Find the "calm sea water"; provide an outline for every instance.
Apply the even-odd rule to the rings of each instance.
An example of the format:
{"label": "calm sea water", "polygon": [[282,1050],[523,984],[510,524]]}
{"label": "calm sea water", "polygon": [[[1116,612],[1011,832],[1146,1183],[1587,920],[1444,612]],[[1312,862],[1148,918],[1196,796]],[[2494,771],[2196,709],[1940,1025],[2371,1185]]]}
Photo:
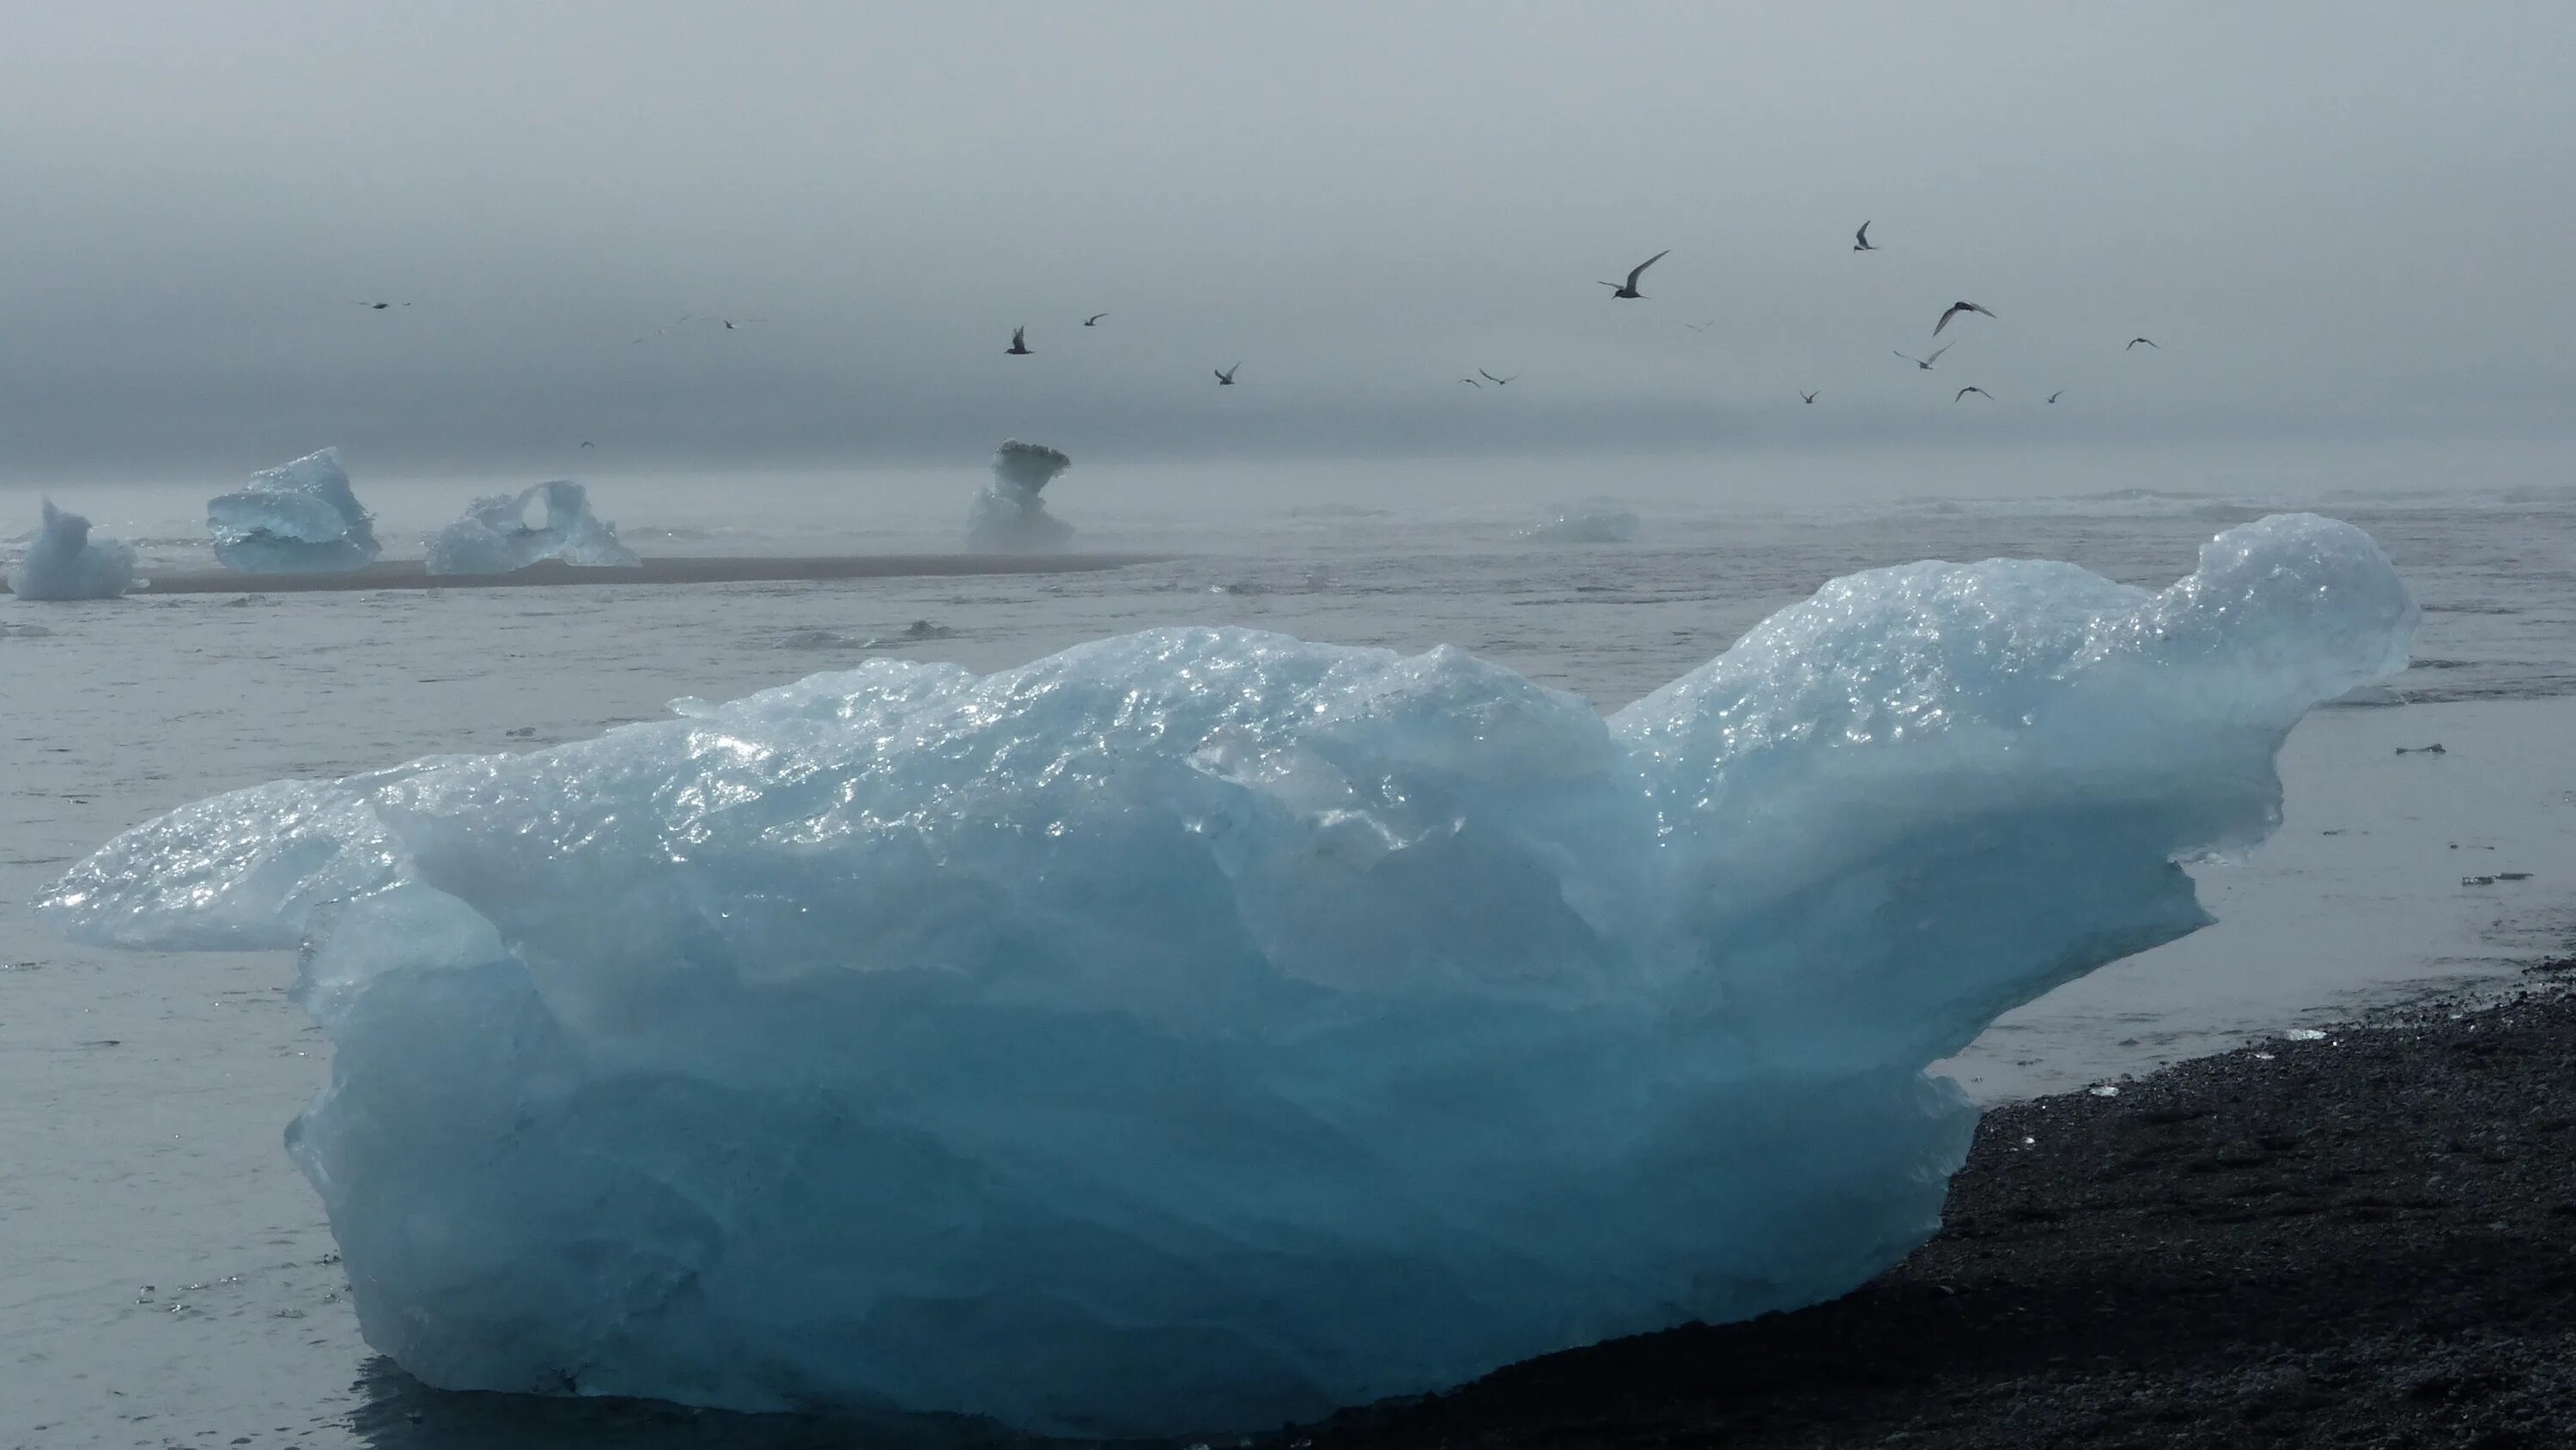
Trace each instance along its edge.
{"label": "calm sea water", "polygon": [[[2224,526],[2284,508],[2314,508],[2369,528],[2396,559],[2427,609],[2414,664],[2389,693],[2313,714],[2284,751],[2288,815],[2279,837],[2247,861],[2197,870],[2218,926],[2097,973],[2009,1016],[1948,1070],[1988,1097],[2082,1085],[2426,990],[2504,981],[2570,938],[2576,814],[2576,498],[2546,466],[2442,478],[2440,491],[2404,492],[2402,476],[2281,458],[2089,469],[2087,496],[2049,496],[2046,460],[1987,461],[1920,478],[1893,459],[1080,468],[1049,491],[1088,547],[1175,552],[1176,561],[1105,574],[686,587],[168,597],[56,606],[0,604],[0,1445],[299,1444],[694,1443],[669,1426],[563,1427],[537,1410],[495,1410],[470,1424],[369,1359],[345,1303],[318,1205],[279,1150],[279,1129],[326,1075],[326,1045],[283,996],[292,964],[279,955],[156,957],[73,949],[39,930],[25,903],[68,864],[127,825],[209,793],[282,777],[348,774],[428,753],[530,749],[658,714],[674,696],[726,697],[883,653],[999,668],[1105,634],[1170,623],[1232,623],[1410,651],[1451,642],[1614,708],[1717,653],[1747,626],[1841,572],[1924,557],[2050,556],[2150,586],[2190,570],[2198,544]],[[953,550],[978,469],[855,474],[592,478],[596,503],[646,555]],[[60,499],[141,546],[149,568],[204,567],[201,503],[221,480],[62,489]],[[481,493],[530,479],[371,480],[350,460],[395,555]],[[1627,544],[1531,544],[1515,532],[1590,494],[1620,499],[1644,524]],[[0,489],[0,520],[33,520],[34,491]],[[2504,870],[2533,873],[2521,883],[2462,884]]]}

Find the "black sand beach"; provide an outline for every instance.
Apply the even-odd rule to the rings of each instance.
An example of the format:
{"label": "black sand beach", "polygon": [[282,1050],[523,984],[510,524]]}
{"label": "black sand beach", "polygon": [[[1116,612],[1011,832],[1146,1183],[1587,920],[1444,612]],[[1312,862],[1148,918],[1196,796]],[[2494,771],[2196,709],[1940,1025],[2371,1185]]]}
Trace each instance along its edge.
{"label": "black sand beach", "polygon": [[[1953,1447],[2552,1446],[2576,1444],[2576,997],[2540,990],[2476,1010],[2421,1009],[2307,1041],[2278,1041],[2176,1066],[2104,1097],[2075,1093],[1991,1111],[1952,1190],[1943,1233],[1897,1268],[1839,1301],[1748,1323],[1674,1330],[1525,1362],[1443,1396],[1346,1412],[1325,1424],[1257,1437],[1258,1445],[1377,1450],[1520,1446]],[[430,1391],[379,1360],[349,1426],[378,1447],[736,1447],[743,1449],[979,1441],[973,1426],[919,1421],[901,1429],[701,1412],[636,1402],[539,1401]],[[2576,972],[2573,959],[2538,973],[2544,983]]]}

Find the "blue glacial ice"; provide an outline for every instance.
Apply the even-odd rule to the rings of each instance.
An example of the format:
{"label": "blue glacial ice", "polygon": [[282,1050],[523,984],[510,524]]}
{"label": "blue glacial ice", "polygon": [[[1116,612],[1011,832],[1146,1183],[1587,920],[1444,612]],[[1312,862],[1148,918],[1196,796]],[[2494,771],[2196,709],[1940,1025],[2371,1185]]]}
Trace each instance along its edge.
{"label": "blue glacial ice", "polygon": [[336,448],[327,448],[279,467],[254,474],[246,488],[216,496],[208,502],[208,521],[218,560],[225,568],[254,573],[342,572],[361,568],[375,559],[381,548],[373,532],[373,515],[356,500]]}
{"label": "blue glacial ice", "polygon": [[2302,514],[2229,529],[2176,585],[2151,593],[2052,562],[1919,563],[1836,580],[1703,666],[1612,715],[1449,647],[1410,657],[1234,629],[1173,628],[1100,641],[999,673],[886,659],[528,755],[442,757],[340,781],[275,783],[188,806],[106,845],[47,894],[45,918],[79,940],[160,949],[303,948],[297,996],[336,1044],[332,1083],[290,1128],[287,1144],[329,1209],[369,1341],[437,1386],[981,1414],[1043,1432],[1135,1435],[1274,1425],[1611,1336],[1807,1304],[1854,1287],[1932,1234],[1976,1111],[1927,1067],[2047,988],[2206,923],[2181,860],[2255,844],[2278,822],[2277,747],[2305,709],[2404,666],[2417,609],[2380,548],[2352,526]]}
{"label": "blue glacial ice", "polygon": [[[595,518],[583,485],[565,479],[538,484],[517,494],[492,495],[476,499],[464,517],[428,539],[426,549],[426,572],[441,575],[501,575],[550,559],[581,567],[636,567],[641,560],[617,540],[614,525]],[[529,509],[542,500],[546,522],[532,526],[528,521]]]}
{"label": "blue glacial ice", "polygon": [[1070,465],[1070,457],[1054,448],[1010,440],[998,446],[992,465],[993,479],[978,492],[969,510],[968,545],[975,552],[1033,552],[1061,548],[1076,530],[1047,511],[1039,492]]}
{"label": "blue glacial ice", "polygon": [[90,520],[59,509],[50,501],[43,502],[41,529],[30,541],[24,555],[11,567],[6,578],[11,593],[26,601],[55,601],[119,597],[136,584],[134,550],[123,541],[90,538]]}

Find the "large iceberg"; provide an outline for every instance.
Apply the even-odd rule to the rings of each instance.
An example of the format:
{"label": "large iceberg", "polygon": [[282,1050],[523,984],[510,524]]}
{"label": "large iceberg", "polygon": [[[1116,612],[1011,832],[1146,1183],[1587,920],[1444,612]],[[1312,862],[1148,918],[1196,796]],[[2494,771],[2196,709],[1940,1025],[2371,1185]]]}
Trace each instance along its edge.
{"label": "large iceberg", "polygon": [[254,474],[246,488],[216,496],[208,502],[208,521],[219,563],[230,569],[257,573],[343,572],[361,568],[375,559],[381,548],[373,532],[373,515],[356,500],[336,448],[327,448],[279,467]]}
{"label": "large iceberg", "polygon": [[[636,567],[641,560],[617,540],[614,526],[593,516],[584,486],[566,479],[536,485],[519,493],[478,497],[463,517],[426,541],[426,571],[438,575],[501,575],[550,558],[583,567]],[[542,499],[546,523],[534,527],[527,522],[530,507]]]}
{"label": "large iceberg", "polygon": [[79,940],[154,949],[303,949],[297,997],[335,1042],[333,1080],[287,1135],[330,1214],[369,1341],[441,1387],[641,1395],[744,1408],[822,1405],[981,1414],[1036,1431],[1115,1436],[1274,1425],[1609,1336],[1798,1306],[1848,1290],[1932,1234],[1977,1114],[1927,1067],[2047,988],[2206,923],[2181,860],[2257,842],[2278,822],[2277,746],[2306,708],[2404,666],[2417,607],[2367,534],[2316,516],[2278,516],[2220,534],[2189,577],[2154,593],[2051,562],[1922,563],[1843,578],[1614,716],[1449,647],[1410,657],[1232,629],[1173,628],[1106,640],[997,673],[887,659],[532,754],[437,758],[343,781],[274,783],[188,806],[106,845],[44,898],[45,918]]}
{"label": "large iceberg", "polygon": [[1070,457],[1054,448],[1010,440],[998,446],[992,465],[993,480],[978,492],[969,510],[968,547],[979,552],[1029,552],[1060,548],[1076,530],[1047,511],[1039,492],[1070,465]]}
{"label": "large iceberg", "polygon": [[59,509],[49,500],[42,504],[42,528],[7,574],[8,588],[19,598],[36,602],[119,597],[135,584],[135,554],[130,545],[118,540],[91,540],[89,519]]}

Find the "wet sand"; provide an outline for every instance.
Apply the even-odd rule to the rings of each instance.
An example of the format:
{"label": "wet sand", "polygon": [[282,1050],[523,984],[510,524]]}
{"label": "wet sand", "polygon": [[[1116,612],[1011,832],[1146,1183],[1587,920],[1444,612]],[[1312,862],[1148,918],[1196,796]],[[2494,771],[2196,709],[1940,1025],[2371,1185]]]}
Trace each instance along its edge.
{"label": "wet sand", "polygon": [[1140,554],[914,554],[800,557],[708,557],[647,559],[635,567],[575,567],[552,559],[503,575],[432,575],[420,560],[382,561],[351,573],[255,574],[224,570],[154,574],[139,595],[325,592],[627,584],[653,585],[1090,572],[1166,561],[1172,556]]}
{"label": "wet sand", "polygon": [[[1969,1447],[2557,1446],[2576,1440],[2576,999],[2545,988],[2476,1011],[2422,1008],[2306,1041],[2277,1041],[2179,1065],[2100,1097],[2084,1091],[1990,1111],[1951,1193],[1943,1232],[1908,1260],[1842,1300],[1746,1323],[1678,1329],[1529,1361],[1442,1396],[1347,1411],[1324,1424],[1253,1436],[1265,1450],[1465,1450],[1469,1447]],[[377,1447],[776,1450],[855,1444],[944,1446],[1011,1440],[969,1420],[872,1423],[699,1411],[646,1402],[550,1400],[431,1391],[380,1358],[370,1364],[346,1427]],[[2534,972],[2541,984],[2576,978],[2572,958]]]}

